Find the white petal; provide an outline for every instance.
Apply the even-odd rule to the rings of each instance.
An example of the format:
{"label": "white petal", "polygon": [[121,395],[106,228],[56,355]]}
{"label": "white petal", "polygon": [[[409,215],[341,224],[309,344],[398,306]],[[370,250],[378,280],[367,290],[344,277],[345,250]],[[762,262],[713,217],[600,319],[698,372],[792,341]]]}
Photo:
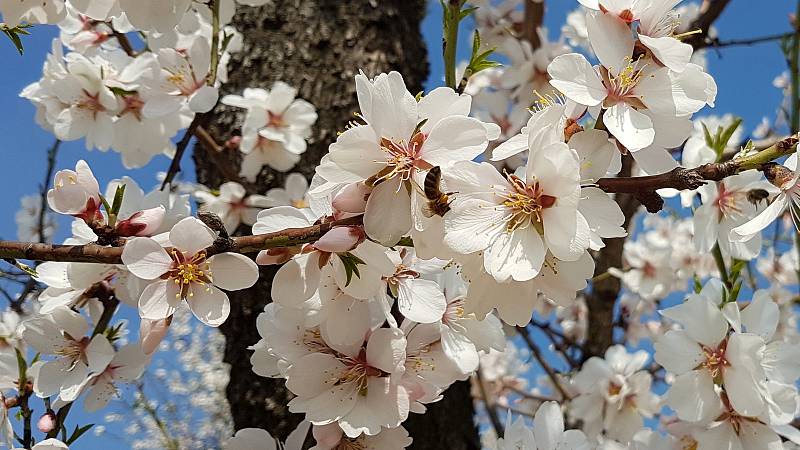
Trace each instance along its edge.
{"label": "white petal", "polygon": [[208,259],[208,263],[213,279],[213,284],[216,286],[226,290],[237,290],[249,288],[255,284],[259,276],[258,267],[252,260],[242,254],[232,253],[224,253],[215,255]]}
{"label": "white petal", "polygon": [[169,234],[169,239],[173,246],[185,253],[191,256],[212,245],[217,236],[217,234],[201,221],[194,217],[186,217],[177,223],[172,229]]}
{"label": "white petal", "polygon": [[547,71],[551,78],[550,84],[561,92],[567,97],[582,105],[591,106],[599,105],[607,96],[607,92],[595,70],[583,56],[575,53],[557,56],[548,66]]}
{"label": "white petal", "polygon": [[605,111],[603,118],[604,122],[608,129],[621,144],[630,150],[636,150],[644,148],[652,144],[655,137],[655,131],[653,128],[651,119],[647,116],[636,110],[625,103],[618,103]]}
{"label": "white petal", "polygon": [[230,312],[230,303],[227,294],[226,294],[214,286],[209,286],[205,288],[200,287],[192,290],[186,300],[192,312],[199,320],[205,324],[213,327],[217,327],[224,323]]}
{"label": "white petal", "polygon": [[140,278],[147,280],[153,280],[159,277],[165,273],[170,269],[172,262],[171,258],[161,245],[151,238],[141,237],[136,237],[127,241],[122,252],[122,262],[130,272]]}

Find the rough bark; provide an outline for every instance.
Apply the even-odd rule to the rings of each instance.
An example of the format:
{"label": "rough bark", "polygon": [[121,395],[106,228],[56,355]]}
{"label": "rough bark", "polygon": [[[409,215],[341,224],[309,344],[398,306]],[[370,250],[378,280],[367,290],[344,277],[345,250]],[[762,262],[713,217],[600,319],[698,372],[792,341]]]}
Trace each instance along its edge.
{"label": "rough bark", "polygon": [[[276,80],[284,81],[299,89],[299,96],[314,103],[319,114],[309,146],[301,161],[292,171],[301,173],[310,178],[321,157],[358,110],[353,77],[361,70],[370,75],[396,69],[403,74],[410,92],[419,92],[428,73],[426,50],[419,29],[426,5],[424,0],[275,0],[260,8],[240,8],[233,25],[244,34],[244,48],[229,64],[229,80],[222,93],[239,93],[245,87],[270,87]],[[231,378],[227,392],[236,429],[251,427],[265,428],[278,437],[285,437],[302,417],[288,413],[286,405],[291,397],[282,380],[265,379],[252,373],[247,347],[260,339],[255,326],[257,316],[269,301],[274,268],[263,268],[259,284],[248,290],[230,293],[232,308],[229,319],[220,329],[226,338],[225,361],[231,365]],[[414,449],[436,448],[469,449],[477,448],[477,433],[472,423],[473,408],[467,383],[460,383],[450,390],[443,401],[422,418],[413,417],[408,428],[415,441]],[[240,159],[236,151],[213,153],[202,146],[196,146],[193,154],[199,182],[214,188],[230,177],[231,169],[237,170]],[[208,128],[212,136],[220,143],[237,134],[243,113],[219,105]],[[256,183],[247,187],[249,191],[263,193],[269,188],[283,185],[285,175],[265,168]]]}

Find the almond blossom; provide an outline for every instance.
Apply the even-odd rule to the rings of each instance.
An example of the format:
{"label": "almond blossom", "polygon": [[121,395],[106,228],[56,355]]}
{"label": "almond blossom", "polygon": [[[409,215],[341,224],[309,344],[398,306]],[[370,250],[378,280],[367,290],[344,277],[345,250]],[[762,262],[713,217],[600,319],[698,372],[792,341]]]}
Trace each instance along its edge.
{"label": "almond blossom", "polygon": [[90,337],[85,335],[89,329],[88,324],[81,315],[63,306],[54,309],[50,314],[36,316],[23,322],[22,338],[34,349],[44,355],[54,355],[55,359],[44,362],[38,362],[38,374],[34,381],[34,393],[43,398],[58,394],[59,398],[64,401],[74,401],[80,393],[81,387],[89,375],[102,372],[114,356],[114,350],[106,337],[101,334]]}
{"label": "almond blossom", "polygon": [[139,312],[142,319],[155,320],[164,319],[172,315],[181,301],[186,301],[195,316],[206,325],[219,326],[227,319],[230,309],[228,297],[220,288],[228,290],[240,290],[251,286],[258,280],[258,270],[255,263],[243,255],[231,252],[208,256],[207,251],[216,238],[216,233],[196,218],[187,217],[176,224],[169,233],[170,248],[166,249],[153,238],[137,237],[127,241],[122,256],[123,263],[131,273],[145,280],[152,280],[143,290],[139,299]]}
{"label": "almond blossom", "polygon": [[578,157],[565,143],[555,142],[544,147],[532,149],[525,172],[503,176],[490,164],[466,162],[455,164],[450,172],[447,186],[459,193],[445,218],[445,243],[455,251],[462,254],[484,251],[484,267],[499,282],[510,280],[525,281],[533,279],[541,270],[548,250],[557,258],[566,261],[576,261],[589,246],[590,231],[587,221],[578,210],[580,194]]}
{"label": "almond blossom", "polygon": [[742,242],[750,240],[755,234],[759,233],[782,215],[785,211],[789,211],[796,227],[800,228],[796,210],[800,201],[800,175],[797,171],[797,156],[794,152],[783,164],[784,170],[776,170],[770,182],[780,190],[778,194],[763,211],[749,221],[734,228],[730,232],[730,240],[736,242]]}
{"label": "almond blossom", "polygon": [[246,109],[247,113],[242,128],[242,139],[240,148],[245,155],[242,162],[241,175],[250,180],[254,180],[264,165],[286,172],[299,161],[300,155],[306,151],[307,141],[311,134],[311,127],[316,122],[317,114],[313,105],[305,100],[297,99],[297,90],[280,81],[275,83],[269,91],[258,88],[246,88],[242,95],[227,95],[222,98],[222,103],[231,106]]}
{"label": "almond blossom", "polygon": [[644,368],[649,356],[644,350],[629,354],[623,346],[616,345],[609,348],[605,354],[605,358],[593,357],[586,361],[573,380],[575,386],[579,394],[574,400],[570,412],[574,418],[583,420],[583,430],[590,436],[596,436],[603,431],[610,438],[627,441],[643,426],[643,419],[652,417],[660,408],[658,396],[651,392],[652,376]]}
{"label": "almond blossom", "polygon": [[272,206],[267,197],[260,195],[248,195],[244,187],[238,183],[231,181],[222,184],[219,188],[219,195],[215,195],[207,191],[201,190],[195,191],[194,196],[202,203],[201,210],[211,212],[220,217],[228,233],[233,233],[240,224],[251,225],[255,224],[259,212],[263,209]]}
{"label": "almond blossom", "polygon": [[419,201],[415,191],[422,182],[422,173],[435,166],[446,166],[456,161],[467,161],[481,155],[489,141],[499,136],[499,127],[468,117],[471,101],[470,96],[457,94],[451,88],[438,88],[417,101],[407,89],[401,75],[396,72],[378,75],[373,81],[362,74],[356,76],[356,85],[362,117],[366,124],[353,126],[344,132],[330,148],[325,160],[317,169],[317,173],[331,183],[349,183],[367,180],[367,184],[373,188],[366,206],[364,221],[366,234],[384,245],[395,245],[412,228],[412,202]]}
{"label": "almond blossom", "polygon": [[336,421],[348,437],[355,438],[362,434],[373,435],[378,434],[382,427],[392,428],[398,426],[408,415],[409,402],[408,393],[404,387],[398,384],[394,374],[402,373],[405,356],[406,341],[399,329],[379,328],[361,340],[363,344],[354,352],[350,351],[342,352],[330,347],[321,347],[318,352],[301,357],[286,372],[286,387],[297,396],[289,404],[290,412],[306,413],[306,419],[314,424],[323,425]]}

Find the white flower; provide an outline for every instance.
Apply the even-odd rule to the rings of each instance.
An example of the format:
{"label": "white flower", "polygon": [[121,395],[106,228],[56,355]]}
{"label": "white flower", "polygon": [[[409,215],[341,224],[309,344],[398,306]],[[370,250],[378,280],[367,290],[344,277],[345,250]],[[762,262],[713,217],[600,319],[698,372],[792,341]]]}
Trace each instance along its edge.
{"label": "white flower", "polygon": [[767,227],[787,210],[790,212],[796,228],[800,229],[800,221],[797,217],[797,210],[800,206],[800,174],[797,170],[797,154],[793,153],[782,165],[790,171],[780,172],[778,176],[770,181],[779,188],[780,192],[764,210],[754,218],[730,231],[730,240],[737,242],[747,241]]}
{"label": "white flower", "polygon": [[59,22],[65,16],[66,12],[65,2],[62,0],[2,0],[0,3],[0,13],[6,26],[13,28],[23,22],[33,23],[52,24]]}
{"label": "white flower", "polygon": [[37,351],[45,355],[55,355],[56,359],[39,363],[38,374],[34,382],[34,393],[43,398],[58,394],[62,401],[73,401],[79,395],[81,386],[90,374],[102,372],[114,356],[114,350],[104,335],[100,334],[90,337],[86,336],[88,324],[82,316],[63,306],[55,309],[49,314],[37,316],[23,322],[22,338]]}
{"label": "white flower", "polygon": [[246,428],[238,430],[234,436],[228,439],[222,444],[222,450],[301,450],[306,437],[311,426],[309,422],[303,421],[289,435],[286,441],[282,445],[265,430],[256,428]]}
{"label": "white flower", "polygon": [[228,105],[246,109],[247,113],[242,128],[242,139],[240,147],[245,155],[242,164],[241,175],[253,181],[265,164],[279,171],[289,170],[299,159],[299,155],[305,152],[307,145],[306,140],[311,136],[311,127],[317,119],[317,114],[313,105],[303,99],[296,99],[297,91],[285,83],[277,81],[270,91],[256,88],[245,88],[243,96],[231,95],[223,96],[222,103]]}
{"label": "white flower", "polygon": [[[59,440],[52,438],[36,443],[32,448],[32,450],[69,450],[68,446]],[[17,448],[13,450],[25,450]]]}
{"label": "white flower", "polygon": [[703,288],[700,294],[691,294],[686,302],[662,311],[662,315],[681,324],[684,329],[669,331],[655,343],[655,360],[676,376],[667,394],[667,404],[676,411],[679,418],[689,421],[708,421],[717,417],[723,412],[723,404],[715,388],[717,383],[724,387],[732,408],[740,414],[748,416],[757,416],[763,413],[767,405],[762,388],[766,376],[761,361],[765,343],[763,338],[755,334],[735,332],[729,335],[729,324],[726,316],[730,317],[732,304],[726,304],[721,312],[719,305],[723,298],[723,288],[719,280],[712,279]]}
{"label": "white flower", "polygon": [[50,242],[57,228],[57,224],[53,215],[46,211],[43,216],[43,225],[40,236],[40,215],[42,212],[42,199],[40,195],[30,195],[20,198],[21,208],[15,215],[15,220],[17,227],[17,239],[21,241],[44,242]]}
{"label": "white flower", "polygon": [[173,246],[168,253],[157,241],[150,238],[139,237],[129,240],[124,247],[122,259],[127,269],[139,278],[153,281],[145,287],[139,299],[139,311],[142,318],[152,320],[164,319],[173,314],[181,301],[185,300],[196,317],[205,324],[218,327],[226,320],[230,310],[228,296],[218,288],[233,290],[245,289],[253,285],[258,279],[258,269],[254,262],[241,254],[223,253],[208,257],[205,250],[216,240],[216,233],[196,218],[187,217],[176,224],[169,233],[169,242]]}
{"label": "white flower", "polygon": [[496,450],[589,450],[594,448],[581,430],[565,430],[564,421],[560,405],[552,400],[541,404],[535,414],[532,428],[527,427],[520,416],[511,423],[511,413],[509,412],[507,417],[504,438],[498,439]]}
{"label": "white flower", "polygon": [[[634,42],[629,25],[610,15],[599,13],[589,17],[589,34],[600,33],[591,43],[602,65],[596,69],[581,55],[573,53],[556,57],[548,68],[552,85],[558,89],[568,98],[587,107],[604,108],[603,120],[608,129],[621,144],[633,152],[649,147],[655,142],[657,122],[673,120],[696,112],[706,104],[712,104],[716,93],[716,86],[711,78],[698,66],[689,64],[682,73],[673,73],[669,69],[651,64],[645,59],[632,59]],[[664,127],[668,132],[671,127]]]}
{"label": "white flower", "polygon": [[183,53],[171,48],[161,48],[158,53],[158,62],[161,67],[154,79],[148,82],[152,97],[142,108],[143,116],[150,118],[159,118],[168,116],[176,113],[185,105],[192,111],[196,113],[206,113],[214,107],[218,99],[218,93],[217,88],[208,85],[206,79],[210,70],[210,49],[208,41],[202,37],[197,37]]}
{"label": "white flower", "polygon": [[454,251],[465,254],[483,251],[485,270],[501,283],[508,280],[529,281],[539,274],[548,251],[560,260],[574,261],[580,258],[589,246],[590,232],[587,221],[578,210],[580,195],[578,156],[563,143],[555,142],[544,147],[532,149],[524,174],[503,176],[489,163],[464,162],[455,164],[449,172],[448,188],[459,192],[444,219],[444,241]]}
{"label": "white flower", "polygon": [[313,427],[313,434],[317,444],[309,450],[348,450],[352,449],[375,450],[402,450],[411,444],[412,440],[409,436],[407,431],[401,426],[394,428],[383,429],[381,432],[374,436],[362,435],[356,438],[350,438],[344,435],[340,427],[335,424],[322,425]]}
{"label": "white flower", "polygon": [[[656,0],[649,2],[644,2],[636,0],[579,0],[580,3],[592,9],[602,11],[603,15],[613,16],[620,21],[626,23],[637,22],[637,36],[639,40],[652,54],[657,62],[677,72],[683,71],[691,58],[693,50],[689,44],[683,43],[673,36],[674,31],[679,27],[678,13],[672,9],[678,1],[672,0]],[[600,39],[600,35],[595,35],[594,39]],[[589,35],[592,40],[591,25]]]}
{"label": "white flower", "polygon": [[611,346],[606,352],[605,359],[593,357],[586,361],[573,381],[579,395],[573,399],[570,413],[575,418],[583,421],[583,428],[589,436],[597,436],[602,430],[611,438],[627,441],[643,427],[643,417],[650,418],[660,410],[659,398],[651,392],[652,376],[644,368],[648,358],[647,352],[628,353],[622,345]]}
{"label": "white flower", "polygon": [[89,412],[93,412],[105,407],[110,399],[118,393],[115,383],[124,382],[132,382],[141,376],[148,361],[147,358],[138,344],[129,344],[117,351],[108,365],[102,372],[94,374],[87,379],[85,391],[84,408]]}
{"label": "white flower", "polygon": [[480,155],[490,141],[499,135],[499,127],[468,117],[471,100],[468,95],[459,95],[449,88],[437,88],[417,102],[407,89],[401,75],[395,71],[388,74],[381,74],[372,81],[362,74],[356,76],[356,85],[362,117],[366,124],[353,126],[340,135],[323,162],[317,169],[317,173],[331,183],[351,183],[366,180],[374,187],[367,201],[364,222],[367,235],[386,246],[396,244],[412,227],[413,202],[419,201],[419,196],[415,195],[413,183],[420,184],[423,173],[434,166],[447,166],[454,161],[468,161]]}
{"label": "white flower", "polygon": [[309,188],[307,179],[302,174],[296,173],[292,173],[286,176],[285,188],[273,188],[267,191],[266,195],[271,207],[280,206],[291,206],[300,209],[307,208],[310,206],[307,194]]}
{"label": "white flower", "polygon": [[88,223],[104,218],[99,210],[101,202],[98,183],[87,163],[83,160],[78,160],[75,171],[69,170],[62,170],[56,173],[52,189],[48,191],[47,197],[49,206],[58,213],[71,215],[82,218]]}
{"label": "white flower", "polygon": [[219,188],[219,196],[206,191],[199,190],[194,193],[195,197],[202,203],[201,210],[208,211],[219,216],[228,232],[233,233],[241,223],[252,226],[256,222],[258,213],[263,209],[272,206],[267,197],[260,195],[248,195],[244,187],[238,183],[231,181],[222,184]]}
{"label": "white flower", "polygon": [[332,348],[320,348],[319,352],[306,355],[296,360],[286,372],[286,387],[297,396],[289,404],[290,411],[296,413],[305,412],[307,421],[321,425],[337,421],[346,435],[352,439],[362,434],[377,435],[383,427],[390,428],[396,427],[407,418],[409,407],[409,394],[403,386],[396,383],[393,374],[402,373],[405,356],[406,339],[400,329],[380,328],[372,332],[355,352],[350,351],[340,352]]}
{"label": "white flower", "polygon": [[709,183],[698,188],[703,204],[695,210],[694,218],[694,243],[697,250],[701,252],[710,252],[715,243],[719,243],[720,248],[724,253],[741,260],[749,260],[755,258],[761,251],[761,234],[757,233],[742,241],[730,241],[729,236],[731,230],[756,216],[760,205],[755,201],[749,199],[750,191],[759,190],[767,192],[774,190],[770,184],[763,180],[757,171],[748,171],[727,178],[716,183]]}
{"label": "white flower", "polygon": [[390,251],[389,255],[395,267],[394,274],[383,278],[387,288],[379,291],[382,298],[388,304],[393,303],[393,298],[397,298],[397,305],[401,314],[410,320],[420,323],[433,323],[441,320],[446,309],[446,300],[441,288],[435,281],[421,278],[422,275],[431,274],[441,270],[446,263],[442,261],[439,265],[436,261],[423,261],[418,259],[413,251],[408,251],[404,249],[398,253]]}

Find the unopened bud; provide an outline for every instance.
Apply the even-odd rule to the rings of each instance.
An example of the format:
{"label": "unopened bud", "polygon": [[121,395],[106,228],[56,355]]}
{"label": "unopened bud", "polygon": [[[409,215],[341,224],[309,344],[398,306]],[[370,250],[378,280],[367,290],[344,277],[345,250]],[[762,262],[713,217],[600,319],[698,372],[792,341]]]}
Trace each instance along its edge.
{"label": "unopened bud", "polygon": [[256,263],[260,265],[276,265],[283,264],[289,261],[292,257],[298,253],[297,248],[290,248],[276,248],[260,251],[256,258]]}
{"label": "unopened bud", "polygon": [[41,416],[37,423],[37,427],[40,432],[44,433],[48,433],[54,429],[55,429],[57,421],[55,413],[51,410],[48,410],[45,414]]}
{"label": "unopened bud", "polygon": [[329,231],[313,244],[313,247],[323,252],[336,253],[341,253],[349,251],[353,249],[366,239],[365,231],[360,226],[343,226],[334,228]]}
{"label": "unopened bud", "polygon": [[127,219],[118,222],[116,228],[116,234],[123,237],[136,236],[151,236],[160,227],[163,222],[166,212],[163,206],[158,207],[136,212]]}
{"label": "unopened bud", "polygon": [[361,182],[348,185],[337,194],[332,201],[332,207],[338,211],[350,213],[362,213],[365,211],[367,200],[371,192],[372,188]]}
{"label": "unopened bud", "polygon": [[172,321],[172,316],[170,316],[165,319],[153,320],[142,319],[140,323],[140,343],[144,354],[149,356],[153,353],[167,334]]}
{"label": "unopened bud", "polygon": [[224,145],[227,149],[234,150],[238,149],[240,145],[242,139],[241,136],[233,136],[226,141]]}
{"label": "unopened bud", "polygon": [[3,400],[4,406],[6,409],[10,409],[15,407],[19,405],[19,397],[15,396],[13,397],[4,397]]}

